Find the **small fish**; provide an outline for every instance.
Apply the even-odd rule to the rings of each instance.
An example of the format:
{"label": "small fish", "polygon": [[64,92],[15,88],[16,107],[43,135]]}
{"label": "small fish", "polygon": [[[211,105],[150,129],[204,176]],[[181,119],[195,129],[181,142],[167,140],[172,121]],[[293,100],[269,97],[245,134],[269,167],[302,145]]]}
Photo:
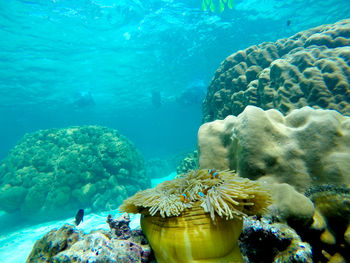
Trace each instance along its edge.
{"label": "small fish", "polygon": [[84,213],[84,209],[79,209],[79,210],[76,215],[75,218],[75,223],[77,227],[79,225],[82,220],[83,222]]}
{"label": "small fish", "polygon": [[186,194],[184,192],[180,197],[180,199],[181,201],[186,203],[190,202],[190,201]]}
{"label": "small fish", "polygon": [[291,22],[291,20],[287,20],[286,24],[288,28],[290,26]]}
{"label": "small fish", "polygon": [[219,174],[214,170],[213,169],[209,169],[209,174],[211,174],[213,179],[215,178],[219,178]]}
{"label": "small fish", "polygon": [[201,197],[205,197],[205,196],[203,192],[200,192],[197,194]]}

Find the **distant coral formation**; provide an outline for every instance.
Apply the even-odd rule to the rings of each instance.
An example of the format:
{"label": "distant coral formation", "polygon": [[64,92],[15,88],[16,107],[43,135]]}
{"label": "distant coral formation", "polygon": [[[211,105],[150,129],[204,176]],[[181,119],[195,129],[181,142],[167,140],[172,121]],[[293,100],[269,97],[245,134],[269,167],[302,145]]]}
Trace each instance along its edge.
{"label": "distant coral formation", "polygon": [[305,106],[311,106],[316,108],[333,109],[347,115],[350,115],[350,91],[349,87],[350,77],[350,18],[330,25],[324,25],[301,32],[289,38],[279,40],[275,42],[266,42],[237,52],[226,58],[216,72],[209,86],[206,98],[203,104],[203,118],[204,122],[212,121],[216,119],[223,119],[229,115],[239,115],[247,105],[258,106],[263,109],[277,109],[284,113],[289,113],[291,110]]}
{"label": "distant coral formation", "polygon": [[119,210],[131,213],[142,213],[141,226],[154,252],[158,263],[195,262],[242,262],[241,254],[238,248],[238,238],[242,230],[242,218],[248,214],[261,214],[271,203],[270,192],[258,183],[245,178],[240,178],[230,171],[217,171],[204,169],[189,172],[171,181],[165,181],[154,188],[141,191],[124,201]]}
{"label": "distant coral formation", "polygon": [[94,211],[115,208],[128,196],[150,185],[149,179],[145,176],[143,157],[131,142],[115,130],[97,126],[85,126],[44,130],[25,135],[2,162],[0,166],[0,209],[9,212],[20,212],[23,217],[40,217],[54,218],[58,216],[74,215],[77,208],[89,208]]}
{"label": "distant coral formation", "polygon": [[188,153],[186,157],[185,158],[181,160],[176,169],[178,175],[179,174],[183,174],[187,173],[192,170],[196,170],[199,168],[198,161],[198,152],[196,149],[195,151]]}
{"label": "distant coral formation", "polygon": [[206,123],[201,126],[198,133],[198,142],[200,155],[199,160],[200,168],[231,169],[236,170],[240,176],[252,179],[261,178],[265,181],[271,179],[275,182],[292,184],[298,191],[303,192],[308,186],[327,183],[340,184],[350,184],[350,127],[350,118],[342,115],[336,111],[315,109],[308,107],[294,110],[285,117],[278,111],[273,109],[265,111],[253,106],[249,106],[237,117],[230,115],[224,119]]}
{"label": "distant coral formation", "polygon": [[[112,262],[129,263],[140,262],[144,263],[152,261],[152,257],[151,250],[141,230],[137,229],[131,230],[129,226],[130,220],[127,214],[125,214],[116,219],[109,215],[107,221],[110,227],[110,231],[96,230],[86,234],[79,230],[73,225],[66,224],[59,229],[54,229],[44,235],[40,240],[36,241],[31,252],[25,263],[67,262]],[[124,235],[117,235],[122,232]]]}

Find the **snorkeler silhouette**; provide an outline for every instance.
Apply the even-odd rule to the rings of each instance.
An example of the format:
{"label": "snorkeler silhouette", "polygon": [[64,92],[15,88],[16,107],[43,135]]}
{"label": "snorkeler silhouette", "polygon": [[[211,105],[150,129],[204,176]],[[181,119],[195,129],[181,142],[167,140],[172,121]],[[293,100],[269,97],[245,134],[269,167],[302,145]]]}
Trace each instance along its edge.
{"label": "snorkeler silhouette", "polygon": [[91,93],[88,91],[80,91],[75,98],[73,102],[73,103],[76,107],[81,108],[90,107],[95,105],[95,102],[93,98]]}
{"label": "snorkeler silhouette", "polygon": [[152,101],[152,105],[157,108],[160,108],[162,106],[162,102],[161,95],[159,91],[152,91],[152,95],[151,97]]}

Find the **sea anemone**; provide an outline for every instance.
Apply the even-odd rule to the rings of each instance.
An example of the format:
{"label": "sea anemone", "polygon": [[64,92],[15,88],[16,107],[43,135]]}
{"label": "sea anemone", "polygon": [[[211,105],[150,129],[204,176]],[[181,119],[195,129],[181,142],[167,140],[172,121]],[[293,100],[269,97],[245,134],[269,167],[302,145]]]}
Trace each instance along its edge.
{"label": "sea anemone", "polygon": [[[271,202],[270,193],[257,182],[245,178],[241,178],[231,171],[224,171],[216,172],[219,176],[213,176],[208,169],[200,169],[202,170],[191,171],[187,174],[181,175],[171,181],[166,181],[151,189],[140,191],[133,196],[124,201],[120,208],[120,212],[137,213],[154,216],[158,213],[162,217],[179,216],[184,209],[192,207],[194,202],[200,202],[205,212],[210,213],[211,218],[214,220],[216,214],[227,219],[241,218],[247,215],[255,215],[264,211]],[[181,197],[184,193],[190,202],[184,202]]]}
{"label": "sea anemone", "polygon": [[258,183],[238,176],[233,171],[217,171],[201,169],[179,176],[171,181],[165,181],[154,188],[141,191],[126,200],[119,208],[121,212],[136,213],[142,213],[141,226],[153,249],[158,262],[214,262],[231,261],[238,262],[242,261],[237,241],[242,229],[242,216],[262,213],[271,202],[270,193]]}

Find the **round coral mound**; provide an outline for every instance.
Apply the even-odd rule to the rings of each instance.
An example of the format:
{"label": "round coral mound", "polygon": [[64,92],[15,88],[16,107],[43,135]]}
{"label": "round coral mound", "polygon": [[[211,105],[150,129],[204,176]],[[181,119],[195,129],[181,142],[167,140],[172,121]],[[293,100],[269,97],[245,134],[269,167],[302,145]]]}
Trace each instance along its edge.
{"label": "round coral mound", "polygon": [[350,69],[350,20],[346,19],[330,25],[324,25],[298,33],[291,37],[272,42],[265,42],[234,53],[223,61],[214,76],[208,88],[207,96],[203,103],[203,121],[206,122],[224,118],[229,115],[239,115],[249,105],[257,106],[263,109],[277,109],[286,115],[293,110],[307,106],[324,109],[334,109],[345,115],[350,115],[350,93],[349,89]]}
{"label": "round coral mound", "polygon": [[40,216],[40,218],[55,218],[68,215],[73,216],[78,208],[87,208],[92,211],[115,209],[126,198],[141,189],[147,188],[151,184],[145,174],[143,157],[131,142],[115,130],[97,126],[85,126],[44,130],[25,135],[2,162],[0,166],[0,209],[10,213],[19,211],[24,218],[32,218]]}

